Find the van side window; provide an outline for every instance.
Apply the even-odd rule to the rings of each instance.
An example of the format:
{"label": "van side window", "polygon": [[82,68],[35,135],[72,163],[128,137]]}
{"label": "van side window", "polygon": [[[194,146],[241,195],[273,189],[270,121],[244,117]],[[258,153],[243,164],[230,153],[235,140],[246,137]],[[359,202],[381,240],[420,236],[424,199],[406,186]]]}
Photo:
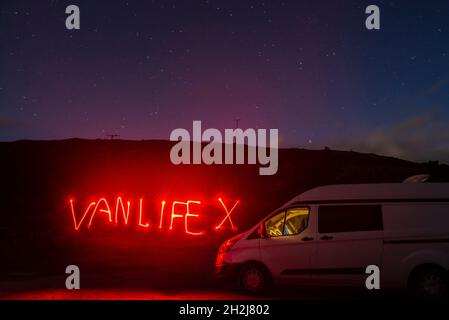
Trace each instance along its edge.
{"label": "van side window", "polygon": [[266,233],[268,237],[273,237],[295,235],[300,233],[306,229],[308,225],[309,212],[309,208],[292,208],[285,211],[280,212],[265,221],[265,227]]}
{"label": "van side window", "polygon": [[319,207],[318,218],[318,229],[319,233],[357,232],[358,231],[374,231],[383,229],[381,205],[325,205]]}

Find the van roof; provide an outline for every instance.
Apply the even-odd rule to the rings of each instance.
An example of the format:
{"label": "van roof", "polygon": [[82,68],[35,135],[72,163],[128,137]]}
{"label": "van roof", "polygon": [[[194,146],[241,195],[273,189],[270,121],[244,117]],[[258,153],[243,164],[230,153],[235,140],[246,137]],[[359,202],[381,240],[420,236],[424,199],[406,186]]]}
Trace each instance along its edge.
{"label": "van roof", "polygon": [[293,198],[288,204],[299,202],[304,203],[310,202],[311,203],[339,202],[363,200],[373,200],[377,202],[396,200],[402,200],[406,201],[411,200],[438,200],[440,201],[446,199],[449,203],[449,183],[375,183],[371,184],[354,184],[332,185],[318,187],[307,191]]}

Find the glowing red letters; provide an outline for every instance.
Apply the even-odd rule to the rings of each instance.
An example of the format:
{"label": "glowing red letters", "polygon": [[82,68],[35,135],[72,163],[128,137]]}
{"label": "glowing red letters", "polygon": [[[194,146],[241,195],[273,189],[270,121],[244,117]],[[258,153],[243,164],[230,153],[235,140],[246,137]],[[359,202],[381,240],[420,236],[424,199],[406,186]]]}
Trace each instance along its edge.
{"label": "glowing red letters", "polygon": [[[200,201],[190,201],[184,202],[174,201],[172,205],[172,210],[170,226],[170,230],[174,229],[173,228],[173,219],[176,218],[183,218],[184,216],[185,222],[185,233],[195,235],[200,235],[204,233],[202,232],[192,232],[188,230],[188,220],[187,220],[189,216],[196,217],[200,216],[199,215],[190,213],[189,206],[191,203],[200,204]],[[175,214],[175,205],[185,205],[186,207],[186,213],[184,214]]]}
{"label": "glowing red letters", "polygon": [[[124,201],[121,197],[117,197],[115,204],[115,210],[111,212],[111,207],[105,197],[101,198],[96,202],[91,202],[86,208],[82,215],[76,213],[75,205],[73,199],[69,200],[74,228],[75,230],[79,230],[84,223],[89,230],[93,225],[98,216],[106,217],[108,222],[117,225],[122,221],[122,224],[127,225],[130,223],[130,214],[132,205],[131,201]],[[166,200],[161,201],[158,229],[163,229],[166,224],[169,230],[174,230],[176,221],[184,223],[184,233],[196,236],[205,234],[204,230],[194,230],[190,223],[193,219],[201,217],[197,210],[201,204],[201,201],[189,200],[184,202],[178,201],[173,201],[171,205],[171,211],[169,216],[165,218]],[[229,226],[235,231],[237,229],[233,223],[231,215],[240,202],[236,200],[232,206],[227,206],[222,198],[218,198],[218,204],[224,211],[224,216],[219,223],[214,229],[216,230],[223,229],[227,221]],[[146,217],[143,208],[143,200],[141,197],[138,202],[138,216],[137,227],[146,229],[150,227],[150,219]],[[230,211],[227,207],[231,207]]]}
{"label": "glowing red letters", "polygon": [[229,220],[229,224],[230,223],[233,230],[236,230],[236,228],[233,223],[231,218],[231,214],[237,205],[238,205],[239,201],[236,201],[233,207],[228,212],[228,210],[221,198],[218,199],[221,204],[226,212],[226,216],[223,219],[218,226],[215,227],[215,229],[220,229],[226,220]]}

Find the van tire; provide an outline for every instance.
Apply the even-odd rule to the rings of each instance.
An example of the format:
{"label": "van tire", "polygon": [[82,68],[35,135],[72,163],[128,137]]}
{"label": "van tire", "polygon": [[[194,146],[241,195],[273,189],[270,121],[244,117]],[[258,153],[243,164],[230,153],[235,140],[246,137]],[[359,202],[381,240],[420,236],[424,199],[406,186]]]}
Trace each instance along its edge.
{"label": "van tire", "polygon": [[247,293],[253,295],[257,295],[265,293],[271,288],[271,276],[267,268],[259,263],[249,263],[244,265],[240,271],[239,278],[239,282],[242,289]]}
{"label": "van tire", "polygon": [[429,300],[435,300],[444,298],[448,296],[449,285],[448,278],[448,273],[443,269],[436,266],[424,266],[419,268],[413,272],[410,279],[409,288],[414,297],[418,299]]}

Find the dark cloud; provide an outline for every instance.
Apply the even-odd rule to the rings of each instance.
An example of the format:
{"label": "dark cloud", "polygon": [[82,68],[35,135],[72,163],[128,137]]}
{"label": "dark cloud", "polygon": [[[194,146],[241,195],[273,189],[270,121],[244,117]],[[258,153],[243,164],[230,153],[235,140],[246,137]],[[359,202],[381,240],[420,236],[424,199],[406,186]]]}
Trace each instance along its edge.
{"label": "dark cloud", "polygon": [[380,154],[409,160],[422,162],[432,160],[437,160],[445,163],[449,163],[449,122],[434,117],[432,114],[424,114],[406,119],[394,125],[384,129],[374,131],[354,137],[337,141],[331,145],[333,148]]}
{"label": "dark cloud", "polygon": [[3,129],[9,129],[15,126],[16,125],[16,121],[13,119],[12,118],[1,115],[0,116],[0,130]]}

